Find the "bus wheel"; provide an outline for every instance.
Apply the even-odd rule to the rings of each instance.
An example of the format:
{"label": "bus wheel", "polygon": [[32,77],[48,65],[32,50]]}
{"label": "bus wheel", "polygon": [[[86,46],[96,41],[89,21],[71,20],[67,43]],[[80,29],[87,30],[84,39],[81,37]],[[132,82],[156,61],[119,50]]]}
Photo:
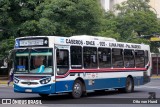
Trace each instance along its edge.
{"label": "bus wheel", "polygon": [[76,99],[81,97],[83,93],[83,85],[81,81],[80,80],[76,80],[74,83],[72,93],[71,93],[73,98],[77,98]]}
{"label": "bus wheel", "polygon": [[48,94],[39,94],[40,96],[45,98],[50,95]]}
{"label": "bus wheel", "polygon": [[125,89],[126,94],[127,93],[129,93],[134,91],[134,82],[132,78],[131,77],[127,77]]}
{"label": "bus wheel", "polygon": [[134,91],[134,82],[132,78],[131,77],[127,77],[126,82],[125,88],[118,88],[118,91],[121,92],[129,93]]}

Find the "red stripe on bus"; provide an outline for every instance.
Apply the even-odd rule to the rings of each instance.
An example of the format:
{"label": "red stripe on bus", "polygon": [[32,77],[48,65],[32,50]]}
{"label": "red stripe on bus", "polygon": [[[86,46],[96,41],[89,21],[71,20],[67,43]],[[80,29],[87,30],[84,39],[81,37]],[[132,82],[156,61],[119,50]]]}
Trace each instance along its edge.
{"label": "red stripe on bus", "polygon": [[103,72],[122,72],[126,71],[124,72],[131,71],[145,71],[148,69],[144,68],[103,68],[105,69],[102,68],[100,69],[75,69],[69,70],[66,74],[62,75],[56,76],[56,78],[63,78],[67,76],[71,73],[85,73],[83,72],[87,73],[94,72],[94,73]]}

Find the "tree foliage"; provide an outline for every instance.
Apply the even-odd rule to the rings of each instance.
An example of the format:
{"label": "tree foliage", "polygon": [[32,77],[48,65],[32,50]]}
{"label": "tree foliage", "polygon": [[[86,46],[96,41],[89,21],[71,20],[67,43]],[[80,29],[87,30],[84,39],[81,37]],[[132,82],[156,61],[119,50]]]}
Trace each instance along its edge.
{"label": "tree foliage", "polygon": [[[6,42],[11,36],[16,37],[31,35],[50,35],[67,36],[83,34],[94,35],[101,29],[102,22],[103,24],[104,15],[103,11],[99,4],[98,0],[0,0],[0,29],[2,29],[2,32],[0,32],[0,37],[1,39],[0,44],[6,44],[5,40]],[[5,51],[1,51],[1,56],[3,56]]]}
{"label": "tree foliage", "polygon": [[121,5],[117,5],[116,8],[119,12],[117,17],[118,25],[117,27],[119,28],[118,31],[123,39],[127,39],[128,37],[130,38],[132,32],[136,32],[138,36],[147,34],[151,34],[156,32],[158,31],[157,20],[156,14],[152,11],[150,10],[150,6],[148,4],[149,0],[144,1],[140,0],[130,0],[123,2]]}
{"label": "tree foliage", "polygon": [[5,39],[0,42],[0,48],[1,52],[0,55],[0,59],[6,58],[8,55],[9,50],[14,48],[14,37],[12,36],[10,37],[8,38],[10,39]]}
{"label": "tree foliage", "polygon": [[[60,35],[67,36],[81,34],[89,34],[93,35],[95,32],[99,31],[103,16],[102,9],[101,9],[99,4],[98,4],[97,0],[45,0],[47,1],[41,4],[36,8],[37,16],[37,20],[39,21],[39,25],[37,26],[41,26],[38,28],[40,29],[45,27],[45,25],[44,21],[48,23],[49,30],[51,28],[53,28],[51,34],[56,35]],[[42,29],[42,33],[46,32],[45,31],[45,28],[44,30]]]}

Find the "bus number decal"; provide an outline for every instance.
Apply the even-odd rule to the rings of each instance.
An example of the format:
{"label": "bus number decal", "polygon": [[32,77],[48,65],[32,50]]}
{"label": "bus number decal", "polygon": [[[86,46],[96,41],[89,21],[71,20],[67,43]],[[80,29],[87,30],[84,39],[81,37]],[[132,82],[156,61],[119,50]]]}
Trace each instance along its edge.
{"label": "bus number decal", "polygon": [[105,46],[105,42],[100,42],[100,46]]}

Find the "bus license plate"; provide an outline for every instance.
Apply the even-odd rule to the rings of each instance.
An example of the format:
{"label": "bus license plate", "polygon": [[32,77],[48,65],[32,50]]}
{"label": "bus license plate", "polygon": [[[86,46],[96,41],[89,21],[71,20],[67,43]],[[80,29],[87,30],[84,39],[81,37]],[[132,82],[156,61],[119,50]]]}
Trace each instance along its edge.
{"label": "bus license plate", "polygon": [[26,89],[25,92],[32,92],[32,90],[30,89]]}

